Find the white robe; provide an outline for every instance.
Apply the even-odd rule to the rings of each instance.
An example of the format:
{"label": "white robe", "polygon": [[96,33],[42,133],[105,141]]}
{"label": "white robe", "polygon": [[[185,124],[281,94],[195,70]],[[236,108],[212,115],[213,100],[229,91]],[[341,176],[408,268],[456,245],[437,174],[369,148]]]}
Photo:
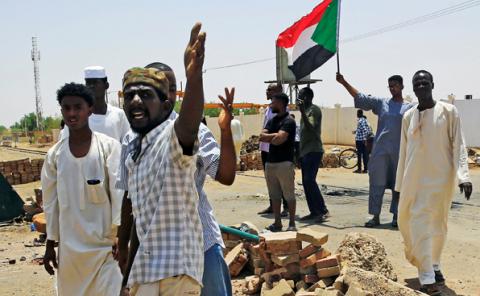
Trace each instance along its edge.
{"label": "white robe", "polygon": [[468,170],[467,153],[461,129],[460,120],[457,109],[453,105],[437,101],[435,107],[421,112],[415,107],[409,110],[403,117],[399,160],[396,181],[396,191],[400,191],[400,200],[398,214],[399,229],[404,239],[406,258],[422,272],[433,272],[433,264],[440,264],[440,258],[446,238],[448,214],[454,193],[458,189],[456,182],[459,184],[470,181]]}
{"label": "white robe", "polygon": [[[122,276],[117,263],[111,255],[114,236],[116,235],[116,228],[120,223],[120,216],[122,192],[114,187],[120,155],[120,144],[114,139],[102,134],[94,132],[92,136],[91,146],[87,155],[81,158],[74,157],[70,150],[67,138],[60,141],[48,151],[42,171],[41,177],[47,228],[47,239],[59,242],[57,279],[58,295],[118,295],[121,287]],[[98,185],[88,185],[86,180],[100,180]]]}

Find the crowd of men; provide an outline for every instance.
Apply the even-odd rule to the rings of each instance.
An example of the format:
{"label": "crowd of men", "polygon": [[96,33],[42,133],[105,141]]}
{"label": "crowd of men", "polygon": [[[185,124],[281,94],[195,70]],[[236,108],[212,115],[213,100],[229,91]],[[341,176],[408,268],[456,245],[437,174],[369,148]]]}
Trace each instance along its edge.
{"label": "crowd of men", "polygon": [[[57,291],[59,295],[232,295],[229,271],[222,254],[224,246],[219,226],[203,187],[207,175],[225,186],[234,183],[237,160],[231,128],[234,89],[226,89],[218,122],[220,129],[220,145],[206,125],[202,123],[204,99],[202,70],[205,52],[205,34],[198,23],[193,28],[184,56],[187,81],[184,97],[179,114],[174,111],[177,90],[175,73],[167,64],[157,62],[127,70],[122,81],[124,110],[106,104],[105,95],[109,86],[105,68],[89,67],[85,69],[85,84],[67,83],[58,90],[57,98],[66,127],[57,143],[48,152],[42,172],[42,186],[47,226],[47,241],[44,261],[47,272],[53,275],[57,271]],[[413,87],[419,102],[417,106],[403,101],[403,80],[398,74],[388,79],[392,99],[380,99],[360,93],[338,73],[337,79],[353,97],[356,108],[373,111],[378,117],[378,127],[372,152],[367,154],[368,132],[363,114],[358,112],[359,124],[356,135],[357,148],[364,161],[364,172],[368,171],[370,183],[369,212],[374,217],[366,223],[367,227],[379,226],[383,196],[386,189],[392,190],[392,226],[399,228],[404,239],[406,258],[418,268],[422,291],[432,295],[439,295],[438,285],[445,281],[440,269],[440,258],[446,235],[447,218],[456,180],[468,199],[473,189],[468,174],[467,157],[458,114],[454,106],[432,99],[433,75],[421,69],[413,77]],[[319,107],[313,104],[314,92],[308,87],[300,90],[295,104],[301,115],[299,128],[288,108],[289,97],[283,92],[281,85],[268,85],[266,96],[270,101],[260,135],[262,156],[270,206],[258,214],[274,213],[274,221],[267,229],[274,232],[283,230],[281,216],[289,217],[288,231],[296,231],[295,167],[298,160],[309,213],[301,221],[312,220],[323,223],[330,215],[316,180],[324,152],[321,136],[322,113]]]}

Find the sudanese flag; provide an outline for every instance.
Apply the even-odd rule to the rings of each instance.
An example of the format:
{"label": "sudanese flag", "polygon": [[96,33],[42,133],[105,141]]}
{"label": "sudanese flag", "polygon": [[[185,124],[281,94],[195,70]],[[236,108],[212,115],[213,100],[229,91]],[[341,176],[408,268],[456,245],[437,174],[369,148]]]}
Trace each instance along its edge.
{"label": "sudanese flag", "polygon": [[308,75],[327,61],[337,52],[338,18],[338,10],[339,0],[325,0],[314,8],[312,12],[305,16],[281,33],[277,38],[276,45],[286,50],[288,57],[288,66],[292,71],[298,81]]}

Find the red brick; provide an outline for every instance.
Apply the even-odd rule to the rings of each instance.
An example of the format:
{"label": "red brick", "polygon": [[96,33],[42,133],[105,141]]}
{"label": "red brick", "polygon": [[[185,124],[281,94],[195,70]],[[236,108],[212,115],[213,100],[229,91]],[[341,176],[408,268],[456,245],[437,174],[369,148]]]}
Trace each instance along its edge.
{"label": "red brick", "polygon": [[296,232],[288,231],[286,232],[281,232],[269,233],[261,234],[260,237],[265,239],[265,242],[267,246],[270,244],[280,244],[292,241],[297,241],[296,236],[297,238],[297,236]]}
{"label": "red brick", "polygon": [[225,260],[229,269],[231,276],[235,276],[239,274],[245,265],[247,264],[248,260],[246,253],[246,252],[243,248],[243,243],[240,243],[233,249],[229,252],[225,258]]}
{"label": "red brick", "polygon": [[319,260],[327,257],[331,255],[331,253],[328,249],[324,248],[322,248],[315,254],[317,254],[317,258],[319,258],[316,260]]}
{"label": "red brick", "polygon": [[319,247],[314,246],[313,244],[309,244],[309,245],[299,251],[299,255],[302,259],[306,258],[311,255],[315,253],[319,250]]}
{"label": "red brick", "polygon": [[276,255],[272,255],[271,258],[272,262],[280,266],[285,266],[291,263],[299,262],[299,255],[297,254],[293,254],[289,255],[280,256]]}
{"label": "red brick", "polygon": [[304,259],[300,261],[300,267],[303,268],[309,267],[315,265],[317,261],[325,257],[326,252],[321,249],[320,251],[316,253],[311,255]]}
{"label": "red brick", "polygon": [[331,267],[337,266],[340,264],[336,255],[333,255],[319,260],[316,263],[317,270],[318,269],[319,269]]}
{"label": "red brick", "polygon": [[235,260],[232,264],[229,265],[229,267],[230,275],[233,277],[237,276],[243,269],[248,261],[248,259],[246,255],[244,254],[240,254]]}
{"label": "red brick", "polygon": [[303,281],[308,284],[312,284],[317,282],[319,281],[319,277],[316,275],[304,275],[303,277]]}
{"label": "red brick", "polygon": [[267,296],[295,296],[295,293],[289,284],[283,278],[273,289],[264,291],[262,289],[262,295]]}
{"label": "red brick", "polygon": [[301,250],[301,245],[299,247],[299,243],[301,244],[301,242],[293,241],[288,241],[290,242],[282,243],[273,243],[267,244],[266,251],[269,253],[276,255],[288,255],[297,253],[297,255],[300,248]]}
{"label": "red brick", "polygon": [[338,266],[334,266],[336,267],[330,267],[319,269],[317,270],[317,274],[319,278],[325,278],[335,276],[340,274],[340,267]]}
{"label": "red brick", "polygon": [[254,274],[259,276],[263,274],[264,272],[264,268],[255,268],[254,270]]}
{"label": "red brick", "polygon": [[328,240],[328,234],[315,231],[309,228],[302,228],[304,229],[300,229],[297,233],[297,240],[302,241],[308,242],[318,247],[319,247],[325,244]]}

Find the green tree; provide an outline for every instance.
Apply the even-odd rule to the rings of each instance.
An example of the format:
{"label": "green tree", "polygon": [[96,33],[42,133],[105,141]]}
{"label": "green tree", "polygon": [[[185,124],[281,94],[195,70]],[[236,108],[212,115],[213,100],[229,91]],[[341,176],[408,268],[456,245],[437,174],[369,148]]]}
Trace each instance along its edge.
{"label": "green tree", "polygon": [[[27,131],[32,131],[37,130],[36,117],[35,113],[31,111],[31,113],[25,115],[17,122],[10,127],[13,131],[23,131],[27,128]],[[61,117],[56,117],[48,116],[48,117],[42,119],[43,126],[45,130],[50,130],[53,128],[60,128]]]}
{"label": "green tree", "polygon": [[37,126],[36,121],[36,116],[34,112],[31,112],[31,113],[24,115],[20,120],[10,127],[13,131],[18,131],[27,129],[27,131],[31,131],[35,130]]}
{"label": "green tree", "polygon": [[48,131],[52,129],[59,129],[62,118],[61,117],[57,117],[47,116],[43,121],[43,123],[44,129]]}
{"label": "green tree", "polygon": [[7,129],[5,126],[1,125],[0,126],[0,134],[4,133]]}

